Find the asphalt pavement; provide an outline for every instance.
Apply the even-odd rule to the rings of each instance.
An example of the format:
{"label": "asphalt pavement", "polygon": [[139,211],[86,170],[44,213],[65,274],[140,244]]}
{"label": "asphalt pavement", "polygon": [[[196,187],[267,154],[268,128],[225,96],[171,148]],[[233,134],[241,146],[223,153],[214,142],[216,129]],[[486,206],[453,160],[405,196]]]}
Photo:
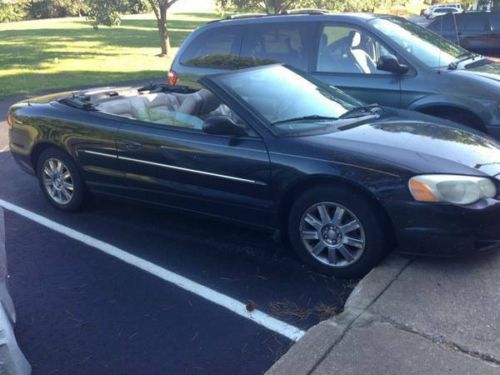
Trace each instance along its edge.
{"label": "asphalt pavement", "polygon": [[[250,374],[264,373],[295,341],[255,321],[244,317],[196,293],[192,293],[77,240],[43,226],[35,220],[6,211],[7,252],[10,277],[9,286],[17,311],[16,333],[18,342],[36,374],[104,374],[227,373]],[[0,102],[0,177],[0,199],[120,249],[129,254],[245,304],[250,312],[254,310],[303,331],[340,311],[355,282],[341,281],[312,272],[269,234],[199,216],[98,197],[93,198],[85,210],[75,214],[62,213],[53,208],[45,201],[35,179],[20,170],[7,149],[4,114],[13,100]]]}

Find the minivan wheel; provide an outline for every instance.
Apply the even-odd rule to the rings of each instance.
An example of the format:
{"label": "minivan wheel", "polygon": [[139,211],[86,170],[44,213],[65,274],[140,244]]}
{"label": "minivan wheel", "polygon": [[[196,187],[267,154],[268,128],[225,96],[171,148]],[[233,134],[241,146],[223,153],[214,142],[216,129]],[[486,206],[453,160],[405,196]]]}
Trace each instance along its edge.
{"label": "minivan wheel", "polygon": [[288,232],[292,246],[301,259],[317,271],[341,278],[355,278],[362,277],[376,265],[386,253],[389,248],[387,229],[380,215],[372,203],[365,195],[354,190],[332,185],[328,185],[315,188],[305,192],[296,200],[291,209],[288,224]]}
{"label": "minivan wheel", "polygon": [[44,194],[50,203],[55,207],[61,210],[68,211],[76,211],[81,208],[85,195],[85,186],[76,165],[68,155],[62,151],[54,148],[50,148],[42,152],[37,162],[36,171],[39,184]]}

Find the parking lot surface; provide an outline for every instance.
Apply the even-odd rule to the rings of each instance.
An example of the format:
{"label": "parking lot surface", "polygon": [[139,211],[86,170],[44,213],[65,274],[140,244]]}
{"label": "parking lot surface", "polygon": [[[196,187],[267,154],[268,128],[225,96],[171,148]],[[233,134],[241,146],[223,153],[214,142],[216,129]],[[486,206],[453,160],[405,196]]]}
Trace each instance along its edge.
{"label": "parking lot surface", "polygon": [[[47,228],[28,218],[7,210],[6,221],[8,263],[10,274],[9,286],[18,314],[16,332],[19,344],[32,365],[35,374],[174,373],[263,373],[286,351],[294,341],[278,332],[237,314],[226,308],[102,252],[94,247]],[[0,152],[0,199],[121,249],[126,253],[193,281],[231,298],[300,330],[304,330],[340,310],[345,299],[354,285],[354,281],[340,281],[311,272],[285,248],[273,241],[270,234],[201,217],[96,197],[82,213],[67,214],[56,211],[44,199],[34,178],[20,171],[9,152]],[[6,144],[4,119],[0,123],[0,147]]]}

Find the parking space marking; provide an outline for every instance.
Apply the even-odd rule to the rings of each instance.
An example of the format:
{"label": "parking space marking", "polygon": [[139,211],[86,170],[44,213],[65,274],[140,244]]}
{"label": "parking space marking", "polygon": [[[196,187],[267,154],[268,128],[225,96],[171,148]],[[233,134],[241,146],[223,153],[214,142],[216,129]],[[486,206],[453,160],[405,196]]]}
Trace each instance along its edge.
{"label": "parking space marking", "polygon": [[3,152],[8,151],[9,147],[8,145],[6,146],[5,147],[0,149],[0,153]]}
{"label": "parking space marking", "polygon": [[0,198],[0,207],[26,218],[63,235],[99,250],[124,262],[140,269],[174,285],[231,311],[236,314],[252,321],[293,341],[297,341],[304,335],[304,331],[258,310],[248,311],[246,305],[239,301],[180,275],[110,244],[75,230],[28,210],[4,200]]}

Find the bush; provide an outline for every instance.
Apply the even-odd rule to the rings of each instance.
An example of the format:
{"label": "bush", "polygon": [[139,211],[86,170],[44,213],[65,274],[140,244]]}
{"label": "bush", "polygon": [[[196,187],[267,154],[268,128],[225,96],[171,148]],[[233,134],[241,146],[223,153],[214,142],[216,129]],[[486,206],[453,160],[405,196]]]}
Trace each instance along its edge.
{"label": "bush", "polygon": [[88,0],[89,10],[88,15],[88,19],[91,20],[94,28],[97,29],[99,25],[110,26],[116,26],[121,23],[121,19],[119,11],[120,5],[120,0]]}
{"label": "bush", "polygon": [[5,22],[10,22],[23,20],[27,18],[28,14],[27,10],[29,5],[28,0],[20,0],[22,1],[10,2],[4,2],[0,1],[0,23]]}

